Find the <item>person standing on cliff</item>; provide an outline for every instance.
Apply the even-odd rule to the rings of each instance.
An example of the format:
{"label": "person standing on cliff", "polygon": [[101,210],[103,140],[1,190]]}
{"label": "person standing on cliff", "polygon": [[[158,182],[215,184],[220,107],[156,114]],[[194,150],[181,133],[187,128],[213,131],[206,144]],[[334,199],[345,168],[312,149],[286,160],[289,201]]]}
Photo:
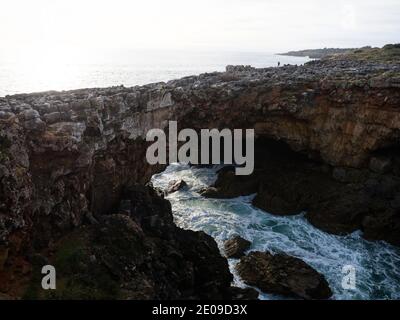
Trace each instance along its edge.
{"label": "person standing on cliff", "polygon": [[280,67],[280,61],[278,61],[278,67]]}

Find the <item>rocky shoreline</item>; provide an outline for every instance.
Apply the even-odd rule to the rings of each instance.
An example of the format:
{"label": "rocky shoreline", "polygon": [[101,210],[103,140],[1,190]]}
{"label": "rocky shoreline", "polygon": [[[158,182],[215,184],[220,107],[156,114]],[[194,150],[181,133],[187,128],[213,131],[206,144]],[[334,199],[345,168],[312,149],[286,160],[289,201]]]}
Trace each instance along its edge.
{"label": "rocky shoreline", "polygon": [[[231,197],[244,194],[259,193],[253,204],[274,214],[293,214],[306,211],[308,220],[317,227],[330,232],[344,234],[361,228],[368,239],[383,240],[400,245],[400,151],[398,142],[400,131],[400,60],[395,47],[383,49],[379,54],[366,52],[355,53],[308,63],[304,66],[258,69],[240,66],[228,66],[226,72],[205,74],[162,83],[130,88],[120,87],[17,95],[0,98],[0,293],[16,298],[30,294],[34,297],[42,297],[33,286],[37,263],[57,260],[57,252],[76,235],[82,240],[79,253],[73,252],[64,259],[65,272],[62,276],[66,283],[85,283],[55,298],[75,297],[103,297],[138,298],[233,298],[230,286],[231,277],[225,259],[221,257],[214,241],[205,234],[180,230],[174,226],[170,209],[166,201],[149,189],[142,189],[153,174],[162,170],[164,166],[149,166],[144,157],[148,145],[144,140],[147,130],[154,128],[166,128],[169,120],[177,120],[180,128],[255,128],[257,139],[256,175],[244,178],[233,177],[228,170],[224,171],[211,194],[216,197]],[[84,273],[90,266],[109,276],[99,288]],[[70,263],[78,257],[82,262],[77,271]],[[181,275],[179,263],[185,263],[186,270]],[[128,272],[121,272],[128,265],[133,268]],[[136,255],[126,254],[132,250],[138,251]],[[77,273],[83,276],[78,280],[73,277]],[[170,254],[162,256],[165,248]]]}

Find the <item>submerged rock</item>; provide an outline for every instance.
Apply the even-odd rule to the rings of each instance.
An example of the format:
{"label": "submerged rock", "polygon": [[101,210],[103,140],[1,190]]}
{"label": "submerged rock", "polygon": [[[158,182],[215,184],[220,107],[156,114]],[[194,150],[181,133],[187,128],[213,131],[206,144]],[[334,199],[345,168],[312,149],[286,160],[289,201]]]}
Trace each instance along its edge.
{"label": "submerged rock", "polygon": [[324,276],[320,274],[300,259],[283,254],[273,254],[266,252],[251,252],[248,256],[242,257],[239,263],[236,267],[237,271],[246,284],[257,287],[264,292],[268,293],[305,299],[327,299],[332,296],[332,292]]}
{"label": "submerged rock", "polygon": [[246,251],[250,248],[251,244],[251,242],[239,236],[235,236],[235,237],[231,239],[226,241],[224,244],[224,248],[227,258],[239,258],[243,256],[245,252]]}

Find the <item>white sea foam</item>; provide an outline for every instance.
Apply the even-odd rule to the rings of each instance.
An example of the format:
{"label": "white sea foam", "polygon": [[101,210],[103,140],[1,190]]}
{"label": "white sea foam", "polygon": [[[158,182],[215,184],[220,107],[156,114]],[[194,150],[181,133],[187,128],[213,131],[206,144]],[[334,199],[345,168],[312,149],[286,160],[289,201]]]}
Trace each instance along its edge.
{"label": "white sea foam", "polygon": [[[274,216],[252,206],[251,201],[254,196],[242,197],[226,200],[204,198],[197,193],[200,189],[213,183],[216,178],[216,169],[192,168],[186,165],[172,164],[163,173],[153,176],[152,181],[154,186],[166,189],[170,180],[184,179],[190,188],[169,195],[167,199],[171,202],[175,221],[178,226],[187,229],[204,231],[215,239],[222,251],[223,242],[234,235],[239,235],[251,241],[252,245],[250,250],[280,252],[299,257],[324,274],[334,293],[333,299],[400,299],[400,249],[383,242],[369,242],[363,239],[360,232],[345,236],[337,236],[328,234],[313,227],[302,215],[287,217]],[[343,275],[342,270],[343,265],[353,265],[356,269],[356,290],[344,290],[341,285]],[[234,285],[245,286],[235,272],[234,267],[238,260],[229,259],[230,268],[235,278]],[[281,297],[262,294],[261,299],[276,299]]]}

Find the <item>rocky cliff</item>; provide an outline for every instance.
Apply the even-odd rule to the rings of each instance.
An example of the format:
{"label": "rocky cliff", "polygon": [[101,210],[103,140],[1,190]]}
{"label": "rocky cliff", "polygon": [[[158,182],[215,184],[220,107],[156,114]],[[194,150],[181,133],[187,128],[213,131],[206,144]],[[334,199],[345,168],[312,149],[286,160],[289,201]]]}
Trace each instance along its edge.
{"label": "rocky cliff", "polygon": [[[399,138],[400,132],[400,65],[394,60],[378,61],[340,58],[312,62],[302,66],[287,66],[280,68],[255,69],[250,67],[228,67],[226,72],[199,75],[163,83],[131,88],[119,87],[17,95],[0,98],[0,255],[1,291],[12,293],[14,272],[30,276],[31,254],[55,247],[58,240],[83,225],[98,223],[105,214],[118,214],[125,191],[138,184],[145,184],[155,172],[160,171],[163,167],[148,165],[145,158],[147,144],[144,138],[149,128],[166,128],[169,120],[177,120],[179,128],[255,128],[258,138],[281,142],[292,151],[325,166],[324,175],[334,182],[334,188],[375,190],[371,196],[379,197],[379,208],[372,206],[358,214],[356,221],[347,231],[373,224],[371,238],[384,240],[387,233],[391,242],[398,243],[400,196]],[[342,214],[331,209],[328,221],[318,222],[323,219],[324,212],[316,213],[315,225],[330,231],[329,224]],[[361,199],[357,205],[364,206]]]}

